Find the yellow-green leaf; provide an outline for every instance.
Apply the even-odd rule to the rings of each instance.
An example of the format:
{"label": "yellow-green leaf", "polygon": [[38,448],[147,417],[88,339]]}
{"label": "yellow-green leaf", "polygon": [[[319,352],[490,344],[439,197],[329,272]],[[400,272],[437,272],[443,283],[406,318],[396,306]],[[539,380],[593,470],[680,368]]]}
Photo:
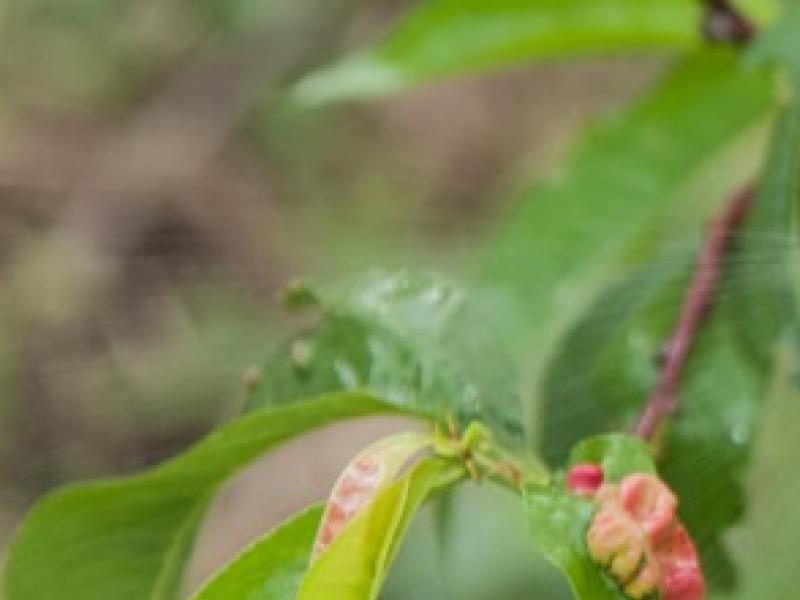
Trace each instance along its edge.
{"label": "yellow-green leaf", "polygon": [[413,516],[425,500],[435,492],[446,488],[464,476],[464,470],[461,465],[431,457],[421,462],[396,482],[384,489],[366,509],[352,521],[316,561],[306,575],[296,600],[373,600],[377,597],[388,570]]}
{"label": "yellow-green leaf", "polygon": [[47,496],[32,509],[21,526],[12,545],[4,579],[6,600],[51,600],[58,598],[93,600],[170,600],[177,596],[184,566],[205,506],[218,487],[230,476],[269,449],[297,435],[335,420],[370,414],[401,413],[400,409],[366,394],[354,392],[333,395],[294,405],[255,411],[220,429],[183,454],[150,471],[131,477],[66,487]]}

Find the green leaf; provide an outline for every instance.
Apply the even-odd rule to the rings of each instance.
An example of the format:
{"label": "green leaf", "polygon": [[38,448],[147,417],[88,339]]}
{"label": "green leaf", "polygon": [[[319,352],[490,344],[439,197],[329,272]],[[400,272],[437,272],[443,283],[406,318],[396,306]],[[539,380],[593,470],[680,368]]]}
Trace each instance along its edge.
{"label": "green leaf", "polygon": [[[721,533],[741,518],[744,504],[742,478],[758,423],[767,376],[738,341],[736,329],[741,307],[727,291],[738,279],[737,270],[748,266],[734,256],[721,286],[720,299],[696,340],[681,380],[681,410],[672,422],[663,443],[662,474],[682,499],[679,512],[698,543],[711,583],[731,587],[734,572],[721,543]],[[606,430],[631,428],[657,378],[657,366],[652,359],[673,328],[690,269],[685,260],[675,259],[675,268],[660,274],[647,265],[627,282],[614,287],[570,333],[552,367],[542,421],[546,457],[552,461],[563,460],[566,444]],[[579,373],[566,385],[561,376],[566,372]]]}
{"label": "green leaf", "polygon": [[[262,370],[263,377],[250,398],[250,408],[293,402],[314,395],[341,390],[366,389],[400,407],[411,408],[439,418],[454,417],[464,425],[477,418],[485,420],[510,441],[521,439],[522,421],[517,390],[519,379],[507,340],[513,327],[513,311],[498,297],[476,290],[468,292],[449,280],[432,274],[390,273],[375,271],[361,278],[345,289],[328,297],[320,294],[321,312],[315,325],[295,335],[270,358]],[[494,328],[484,327],[490,321]]]}
{"label": "green leaf", "polygon": [[655,468],[649,448],[640,438],[618,434],[594,436],[582,441],[571,451],[568,463],[570,466],[581,463],[590,463],[600,465],[603,469],[606,481],[619,481],[626,475],[632,473],[655,473]]}
{"label": "green leaf", "polygon": [[[530,194],[496,246],[489,266],[492,279],[516,288],[531,317],[531,326],[522,330],[536,350],[527,360],[531,404],[543,407],[536,417],[541,451],[550,464],[563,464],[571,445],[592,434],[630,429],[656,379],[654,360],[671,330],[693,264],[689,253],[660,250],[659,236],[666,228],[668,240],[677,232],[690,239],[676,245],[693,245],[715,206],[681,203],[681,194],[704,167],[734,142],[743,130],[765,115],[770,105],[769,83],[758,73],[741,71],[734,59],[722,53],[697,55],[671,74],[658,90],[616,122],[589,137],[559,180]],[[743,501],[740,479],[755,426],[763,382],[732,339],[729,320],[720,316],[693,355],[682,396],[684,411],[667,444],[665,474],[682,498],[704,497],[702,501],[682,503],[682,516],[699,543],[705,563],[718,583],[730,585],[734,575],[720,543],[720,532],[740,517]],[[678,214],[683,222],[675,229],[662,225],[675,220]],[[518,256],[526,256],[525,269],[516,268]],[[630,261],[645,264],[640,270],[629,265]],[[714,487],[703,482],[713,476]],[[601,301],[597,298],[614,283]]]}
{"label": "green leaf", "polygon": [[529,61],[600,54],[637,53],[648,50],[675,50],[695,46],[699,41],[700,6],[692,0],[491,0],[428,0],[400,21],[377,47],[304,79],[296,87],[295,94],[300,101],[312,103],[385,94],[435,78]]}
{"label": "green leaf", "polygon": [[425,500],[435,492],[446,489],[465,475],[463,466],[434,458],[423,460],[397,481],[380,492],[368,507],[352,521],[313,564],[304,578],[297,600],[373,600],[377,598],[392,561],[414,515]]}
{"label": "green leaf", "polygon": [[185,567],[190,559],[194,542],[204,515],[208,507],[210,495],[198,501],[193,511],[188,514],[180,529],[176,531],[174,539],[172,540],[166,553],[152,593],[152,600],[170,600],[180,597]]}
{"label": "green leaf", "polygon": [[781,11],[781,4],[783,0],[734,0],[731,4],[744,15],[748,17],[751,21],[760,26],[766,26],[775,21]]}
{"label": "green leaf", "polygon": [[653,91],[630,109],[590,131],[555,178],[534,187],[519,198],[516,207],[488,250],[485,279],[515,291],[529,318],[528,326],[520,332],[537,351],[527,366],[538,380],[551,348],[568,327],[631,262],[657,258],[652,251],[660,234],[700,230],[714,208],[706,201],[682,202],[682,193],[747,130],[766,117],[772,105],[771,83],[764,72],[742,70],[734,54],[722,50],[696,53],[668,75]]}
{"label": "green leaf", "polygon": [[[525,490],[524,503],[530,531],[534,540],[547,559],[562,571],[569,581],[574,593],[579,600],[623,600],[627,598],[610,576],[590,558],[585,540],[585,536],[595,511],[593,502],[570,493],[564,487],[563,476],[559,476],[550,486],[530,486]],[[618,480],[630,473],[641,472],[654,473],[655,469],[647,447],[637,439],[620,435],[607,435],[588,439],[578,444],[571,453],[570,464],[581,462],[591,462],[602,465],[610,480]]]}
{"label": "green leaf", "polygon": [[[544,455],[552,464],[563,464],[570,446],[590,434],[628,430],[657,379],[654,360],[670,333],[693,264],[687,248],[695,248],[707,222],[728,194],[745,182],[755,160],[736,162],[735,171],[742,183],[717,176],[727,186],[692,197],[692,186],[741,139],[743,132],[767,116],[773,103],[770,83],[763,72],[743,69],[733,55],[721,51],[697,53],[668,75],[658,88],[627,112],[588,135],[556,180],[543,184],[525,196],[490,252],[487,277],[515,290],[530,316],[529,326],[519,330],[533,349],[525,364],[533,412],[544,403],[536,423]],[[703,499],[682,504],[682,516],[700,544],[706,567],[719,582],[731,584],[732,571],[721,550],[720,531],[740,517],[742,506],[741,476],[757,421],[763,378],[736,342],[732,330],[736,315],[734,306],[727,317],[715,312],[692,355],[682,390],[683,410],[670,433],[665,452],[665,474],[681,497]],[[732,273],[723,285],[729,287],[737,276]]]}
{"label": "green leaf", "polygon": [[[800,77],[800,38],[797,34],[800,23],[800,5],[791,0],[785,0],[785,9],[780,18],[770,27],[760,33],[753,47],[748,53],[753,62],[767,62],[788,68],[797,83],[796,77]],[[795,94],[798,91],[795,85]]]}
{"label": "green leaf", "polygon": [[[757,193],[754,207],[742,236],[733,292],[736,340],[764,370],[773,374],[773,385],[766,402],[765,415],[752,465],[748,472],[748,507],[746,521],[732,534],[730,545],[736,557],[742,581],[740,598],[760,598],[795,589],[799,583],[795,561],[791,560],[800,514],[797,509],[798,488],[795,482],[793,458],[797,451],[798,362],[798,215],[800,204],[800,103],[795,89],[774,129],[772,146]],[[768,32],[756,51],[763,51],[772,44],[778,58],[794,70],[795,85],[800,79],[800,45],[796,43],[800,13],[795,5],[774,32]]]}
{"label": "green leaf", "polygon": [[723,557],[720,533],[741,519],[746,509],[743,479],[765,404],[764,400],[775,364],[776,348],[785,334],[797,331],[798,320],[795,289],[798,242],[796,233],[800,160],[800,109],[796,106],[784,114],[775,126],[774,139],[753,209],[730,260],[712,320],[697,341],[681,387],[683,409],[668,437],[663,473],[682,497],[696,500],[682,504],[681,515],[700,543],[700,549],[710,575],[730,574]]}
{"label": "green leaf", "polygon": [[742,579],[741,592],[734,597],[744,600],[764,598],[789,598],[800,586],[800,572],[797,568],[797,533],[800,529],[800,488],[798,484],[795,458],[800,454],[800,421],[797,417],[800,398],[798,392],[797,349],[787,345],[778,352],[774,378],[747,481],[749,502],[747,518],[731,535],[731,544],[736,556]]}
{"label": "green leaf", "polygon": [[563,483],[558,482],[554,486],[543,488],[531,488],[526,491],[525,504],[531,534],[537,546],[550,561],[566,576],[577,599],[582,600],[628,600],[614,581],[597,565],[591,559],[584,539],[595,510],[592,503],[569,493],[563,489]]}
{"label": "green leaf", "polygon": [[6,600],[48,600],[59,597],[86,600],[165,600],[174,598],[197,525],[207,502],[226,479],[267,450],[310,429],[341,419],[369,414],[402,412],[398,408],[363,393],[354,392],[329,396],[300,404],[253,412],[221,428],[183,454],[152,470],[132,477],[66,487],[47,496],[32,509],[20,528],[12,545],[5,575]]}
{"label": "green leaf", "polygon": [[322,508],[317,506],[309,509],[286,522],[247,549],[219,572],[194,596],[192,600],[294,600],[308,566],[313,544],[322,513]]}
{"label": "green leaf", "polygon": [[658,367],[655,358],[671,332],[693,267],[693,259],[681,252],[671,258],[646,263],[627,279],[610,287],[567,333],[559,344],[548,368],[543,384],[539,438],[544,458],[551,464],[564,464],[572,446],[585,437],[611,430],[629,430],[640,413],[650,389],[656,384]]}
{"label": "green leaf", "polygon": [[667,432],[660,469],[663,477],[682,500],[678,511],[698,545],[707,577],[713,586],[731,588],[735,582],[735,573],[723,541],[724,532],[743,517],[745,506],[743,481],[756,433],[759,427],[764,395],[768,381],[768,373],[758,369],[738,345],[733,327],[739,317],[735,304],[722,302],[716,309],[695,344],[681,382],[681,409]]}
{"label": "green leaf", "polygon": [[[706,223],[735,183],[718,188],[719,176],[713,177],[712,193],[692,194],[692,186],[706,182],[707,171],[740,143],[744,133],[768,117],[773,99],[769,78],[762,72],[742,69],[735,55],[722,50],[696,53],[667,75],[657,88],[630,109],[594,129],[582,140],[559,175],[525,193],[489,248],[484,280],[511,290],[528,315],[525,327],[518,327],[511,343],[529,347],[524,364],[526,403],[534,414],[541,403],[563,388],[568,395],[582,386],[582,408],[561,411],[538,419],[537,430],[545,432],[544,453],[560,465],[572,443],[599,429],[569,431],[559,440],[560,432],[574,420],[591,423],[595,408],[592,389],[584,378],[600,377],[610,389],[612,380],[620,383],[611,426],[599,415],[604,431],[624,429],[632,418],[630,395],[642,402],[641,390],[653,382],[652,358],[665,338],[669,317],[663,311],[650,317],[659,326],[655,337],[631,336],[625,343],[636,344],[636,360],[615,372],[595,370],[592,344],[576,344],[577,350],[563,353],[569,358],[555,375],[550,370],[565,335],[611,284],[627,278],[641,262],[653,265],[639,283],[631,283],[618,295],[635,299],[639,285],[662,287],[661,278],[679,280],[687,275],[690,257],[662,251],[665,239],[673,245],[690,246],[698,239]],[[616,330],[625,317],[625,304],[606,303],[591,326],[599,330],[593,336]],[[753,159],[736,161],[737,173],[744,177],[755,168]],[[676,294],[665,301],[680,303],[680,288],[675,286]]]}
{"label": "green leaf", "polygon": [[797,225],[800,214],[800,102],[796,101],[784,110],[774,129],[772,146],[752,210],[741,233],[740,249],[737,256],[736,278],[732,285],[739,317],[735,321],[743,346],[767,368],[774,358],[775,344],[780,337],[798,324],[797,295],[798,290],[794,282],[797,277],[798,245]]}

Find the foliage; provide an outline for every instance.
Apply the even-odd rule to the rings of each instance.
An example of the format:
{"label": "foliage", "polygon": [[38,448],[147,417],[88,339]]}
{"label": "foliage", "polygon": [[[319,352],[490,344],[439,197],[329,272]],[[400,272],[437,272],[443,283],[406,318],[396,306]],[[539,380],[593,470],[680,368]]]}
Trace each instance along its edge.
{"label": "foliage", "polygon": [[454,483],[463,477],[463,468],[434,459],[423,461],[378,495],[367,509],[354,520],[308,570],[301,585],[297,596],[298,600],[312,600],[333,597],[351,600],[366,598],[370,600],[377,598],[389,568],[412,517],[430,494]]}
{"label": "foliage", "polygon": [[216,574],[211,581],[195,594],[192,600],[211,600],[229,598],[240,598],[248,600],[267,600],[294,597],[297,593],[308,565],[308,560],[322,513],[321,507],[312,507],[288,520],[262,539],[243,552],[238,559]]}
{"label": "foliage", "polygon": [[230,476],[265,451],[300,433],[338,419],[370,414],[398,412],[385,403],[362,394],[350,393],[330,396],[299,405],[254,412],[222,428],[182,455],[151,471],[127,479],[68,487],[47,497],[34,508],[17,535],[8,565],[5,582],[8,598],[50,598],[57,595],[79,598],[162,599],[175,598],[198,524],[212,494]]}
{"label": "foliage", "polygon": [[[181,596],[185,569],[206,508],[223,483],[262,454],[307,431],[341,419],[370,414],[403,414],[420,418],[430,442],[389,485],[381,488],[317,558],[310,558],[321,510],[310,508],[266,535],[209,580],[194,599],[375,600],[414,516],[426,501],[469,479],[499,483],[519,497],[537,550],[561,571],[580,600],[624,600],[622,589],[588,555],[585,539],[595,505],[564,488],[564,470],[575,463],[595,462],[612,482],[634,472],[660,473],[681,498],[681,516],[697,541],[709,582],[733,597],[747,600],[759,584],[741,547],[732,552],[749,578],[737,589],[737,563],[730,558],[729,530],[745,516],[747,469],[762,419],[779,344],[797,344],[797,224],[800,122],[794,9],[763,33],[745,60],[735,48],[707,48],[698,33],[703,11],[691,0],[550,0],[535,3],[512,0],[430,0],[411,10],[377,46],[330,69],[304,76],[293,88],[294,99],[312,103],[388,92],[448,76],[538,60],[658,49],[671,58],[659,82],[628,108],[587,131],[556,176],[518,195],[513,211],[487,247],[469,287],[432,274],[375,271],[349,285],[321,292],[299,285],[287,290],[286,304],[307,322],[263,362],[244,413],[180,456],[138,476],[59,489],[36,504],[15,536],[4,578],[7,600],[87,599],[172,600]],[[678,322],[706,223],[732,192],[750,184],[758,172],[757,198],[744,226],[732,239],[712,304],[706,306],[680,381],[680,409],[652,440],[608,432],[630,430],[659,376],[658,353]],[[748,156],[738,153],[740,141],[778,113],[769,148]],[[784,90],[774,90],[774,71],[789,72]],[[708,181],[701,202],[691,189]],[[767,501],[760,499],[756,518],[763,519]],[[782,383],[796,398],[796,382]],[[734,154],[735,172],[724,169]],[[790,372],[799,367],[790,351]],[[539,467],[538,454],[553,471]]]}
{"label": "foliage", "polygon": [[[521,436],[521,412],[517,389],[518,375],[506,342],[520,318],[501,294],[476,290],[469,294],[454,282],[432,274],[374,271],[337,291],[313,294],[319,305],[308,309],[316,314],[314,324],[291,337],[262,367],[263,377],[250,396],[250,409],[294,401],[334,390],[367,389],[397,406],[411,408],[435,417],[450,416],[464,426],[476,418],[489,421],[512,443]],[[488,330],[483,326],[490,318],[494,328]]]}
{"label": "foliage", "polygon": [[313,102],[394,92],[407,86],[441,76],[539,59],[612,52],[638,52],[650,48],[680,49],[693,46],[699,41],[694,26],[699,16],[699,6],[690,0],[565,0],[548,0],[534,4],[521,0],[446,0],[425,3],[404,19],[378,47],[364,55],[351,58],[341,64],[302,80],[296,90],[300,98]]}
{"label": "foliage", "polygon": [[[569,493],[559,476],[555,484],[546,487],[534,486],[527,488],[524,498],[531,534],[542,552],[565,573],[577,597],[604,600],[624,600],[625,596],[611,578],[595,565],[589,556],[584,537],[595,510],[592,502]],[[610,481],[617,481],[629,473],[644,472],[654,472],[655,468],[647,448],[638,439],[616,435],[590,438],[582,442],[572,451],[569,464],[589,462],[601,465]]]}

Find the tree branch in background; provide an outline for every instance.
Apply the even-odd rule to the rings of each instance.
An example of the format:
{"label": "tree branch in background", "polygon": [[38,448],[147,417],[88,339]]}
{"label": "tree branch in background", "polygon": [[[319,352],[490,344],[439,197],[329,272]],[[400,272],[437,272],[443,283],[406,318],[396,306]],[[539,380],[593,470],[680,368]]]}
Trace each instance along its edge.
{"label": "tree branch in background", "polygon": [[731,4],[730,0],[705,0],[703,3],[705,7],[705,13],[702,27],[704,35],[709,42],[738,44],[743,45],[751,41],[756,32],[755,26]]}
{"label": "tree branch in background", "polygon": [[710,308],[715,290],[720,278],[725,257],[731,238],[746,217],[754,197],[753,188],[747,187],[735,194],[721,215],[711,223],[705,245],[698,259],[691,283],[686,293],[675,329],[664,350],[661,362],[659,381],[649,396],[645,407],[635,427],[635,434],[646,440],[651,439],[663,421],[677,410],[679,405],[678,391],[681,374],[702,321]]}

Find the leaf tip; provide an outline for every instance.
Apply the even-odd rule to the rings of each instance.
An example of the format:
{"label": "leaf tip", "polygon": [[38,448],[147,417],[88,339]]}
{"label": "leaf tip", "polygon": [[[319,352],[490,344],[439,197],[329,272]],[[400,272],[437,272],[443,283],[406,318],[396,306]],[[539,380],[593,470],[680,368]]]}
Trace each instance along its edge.
{"label": "leaf tip", "polygon": [[314,108],[325,104],[350,100],[373,98],[389,94],[398,91],[407,85],[406,77],[397,70],[370,56],[357,56],[302,78],[292,89],[291,96],[298,105],[308,108]]}

